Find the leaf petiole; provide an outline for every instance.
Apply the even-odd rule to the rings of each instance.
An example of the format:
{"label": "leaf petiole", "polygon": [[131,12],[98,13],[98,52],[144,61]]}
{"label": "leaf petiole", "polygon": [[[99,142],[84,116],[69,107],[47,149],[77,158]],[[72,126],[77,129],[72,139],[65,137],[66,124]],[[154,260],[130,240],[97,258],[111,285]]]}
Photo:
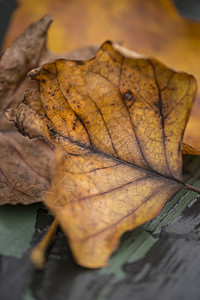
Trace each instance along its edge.
{"label": "leaf petiole", "polygon": [[43,269],[45,264],[45,254],[48,246],[52,238],[55,234],[57,230],[58,226],[58,222],[56,218],[51,225],[49,229],[42,239],[33,249],[30,254],[30,259],[34,266],[39,269]]}
{"label": "leaf petiole", "polygon": [[184,183],[184,186],[185,188],[197,193],[200,194],[200,189],[194,186],[189,185]]}

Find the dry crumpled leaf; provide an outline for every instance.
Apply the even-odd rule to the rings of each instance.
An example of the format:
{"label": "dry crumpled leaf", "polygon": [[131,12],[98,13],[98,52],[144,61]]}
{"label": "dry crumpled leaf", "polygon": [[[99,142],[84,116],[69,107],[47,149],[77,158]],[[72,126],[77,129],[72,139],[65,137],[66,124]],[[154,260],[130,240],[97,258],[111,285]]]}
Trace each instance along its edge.
{"label": "dry crumpled leaf", "polygon": [[26,76],[27,72],[40,64],[41,58],[47,50],[46,49],[46,41],[47,31],[49,26],[52,21],[51,16],[47,15],[41,19],[41,20],[30,25],[12,44],[3,54],[0,63],[0,105],[1,113],[5,109],[12,100],[18,87],[19,87]]}
{"label": "dry crumpled leaf", "polygon": [[[48,44],[51,50],[56,52],[69,51],[81,46],[99,44],[104,40],[109,39],[115,41],[119,41],[123,40],[125,46],[138,52],[159,59],[169,66],[193,74],[200,85],[200,75],[198,62],[200,59],[200,25],[197,21],[188,20],[179,14],[172,1],[164,0],[150,0],[146,1],[136,0],[97,0],[93,1],[83,0],[57,0],[59,1],[49,0],[44,1],[36,0],[18,0],[19,5],[14,14],[7,36],[5,44],[7,45],[32,21],[48,12],[52,14],[56,20],[49,35]],[[183,141],[200,150],[200,132],[199,128],[200,110],[200,94],[193,107],[191,116],[186,129]]]}
{"label": "dry crumpled leaf", "polygon": [[68,239],[76,261],[82,266],[94,268],[105,266],[110,255],[117,246],[121,235],[126,231],[134,228],[154,217],[161,209],[171,195],[186,185],[182,181],[182,138],[196,92],[196,80],[188,74],[175,72],[154,59],[138,58],[127,58],[114,49],[110,42],[105,42],[92,60],[84,61],[57,60],[29,73],[38,83],[44,114],[52,126],[48,133],[43,118],[33,120],[36,110],[20,106],[15,110],[9,110],[6,117],[14,121],[22,130],[25,124],[25,133],[32,135],[32,130],[38,135],[43,135],[53,143],[62,146],[62,150],[58,150],[56,166],[52,185],[45,197],[45,203],[55,215]]}
{"label": "dry crumpled leaf", "polygon": [[0,169],[0,187],[1,191],[0,198],[0,204],[15,204],[19,203],[28,204],[35,202],[42,201],[44,193],[49,186],[50,182],[50,174],[48,166],[53,160],[52,150],[43,140],[34,140],[32,141],[28,140],[16,132],[12,132],[0,133],[0,148],[1,146],[0,157],[1,164]]}
{"label": "dry crumpled leaf", "polygon": [[[43,194],[49,186],[50,180],[50,167],[53,163],[53,149],[43,141],[38,139],[33,141],[20,135],[18,131],[5,119],[4,112],[7,107],[16,106],[16,104],[22,96],[25,88],[30,87],[36,87],[26,75],[29,70],[37,66],[45,57],[47,52],[46,47],[46,37],[48,28],[53,18],[47,15],[39,21],[29,26],[21,36],[19,36],[3,54],[0,61],[0,145],[1,149],[0,154],[0,205],[7,204],[15,204],[19,203],[28,204],[43,200]],[[29,91],[27,91],[27,96],[24,100],[27,104]]]}

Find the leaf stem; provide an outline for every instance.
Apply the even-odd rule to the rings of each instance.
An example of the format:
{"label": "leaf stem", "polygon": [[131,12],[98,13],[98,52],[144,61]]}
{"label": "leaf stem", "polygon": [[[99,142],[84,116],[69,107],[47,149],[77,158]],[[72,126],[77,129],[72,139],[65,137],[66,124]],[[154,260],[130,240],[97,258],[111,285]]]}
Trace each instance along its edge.
{"label": "leaf stem", "polygon": [[184,183],[184,185],[183,183],[184,187],[199,194],[200,194],[200,189],[194,186],[189,185]]}
{"label": "leaf stem", "polygon": [[45,253],[48,246],[52,238],[55,234],[58,226],[58,222],[56,218],[51,225],[49,229],[42,239],[33,249],[30,254],[30,257],[31,261],[35,267],[39,269],[43,269],[45,264]]}

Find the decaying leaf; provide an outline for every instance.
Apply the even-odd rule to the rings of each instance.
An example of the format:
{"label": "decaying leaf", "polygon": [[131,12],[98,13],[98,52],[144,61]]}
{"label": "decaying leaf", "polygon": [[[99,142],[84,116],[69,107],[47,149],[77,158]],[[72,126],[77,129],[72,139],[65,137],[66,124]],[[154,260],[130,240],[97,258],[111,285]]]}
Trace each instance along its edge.
{"label": "decaying leaf", "polygon": [[[51,167],[54,158],[53,149],[42,140],[36,139],[33,141],[20,135],[18,131],[5,119],[4,112],[6,108],[14,106],[21,100],[25,89],[36,87],[29,78],[26,78],[27,72],[38,65],[45,57],[47,52],[46,47],[46,42],[47,30],[53,18],[47,15],[39,21],[29,26],[22,35],[17,38],[3,54],[0,61],[0,149],[1,147],[0,156],[0,205],[7,204],[15,204],[19,203],[28,204],[43,200],[43,194],[49,186],[50,181]],[[30,97],[30,90],[27,90],[27,96],[24,101],[27,105]],[[34,99],[32,94],[30,98]]]}
{"label": "decaying leaf", "polygon": [[18,204],[16,203],[29,204],[35,202],[42,201],[44,193],[49,186],[50,178],[49,165],[53,163],[52,149],[42,140],[35,140],[31,141],[25,138],[18,133],[13,131],[14,132],[0,132],[0,148],[1,146],[0,159],[1,163],[0,170],[0,187],[1,191],[0,196],[0,205],[7,204]]}
{"label": "decaying leaf", "polygon": [[[76,261],[82,266],[94,268],[105,266],[110,255],[117,246],[121,235],[126,231],[134,228],[154,217],[161,209],[171,195],[186,186],[182,181],[182,138],[196,92],[196,82],[193,76],[173,71],[154,59],[126,57],[116,50],[110,42],[106,42],[101,47],[94,58],[87,61],[57,60],[31,72],[30,76],[38,82],[42,105],[44,113],[40,122],[33,123],[34,105],[29,109],[30,105],[7,110],[7,118],[15,122],[17,127],[31,137],[33,129],[57,146],[61,146],[57,152],[57,159],[52,186],[45,195],[45,203],[56,217],[67,236]],[[51,127],[46,127],[43,117],[45,116]]]}
{"label": "decaying leaf", "polygon": [[18,37],[5,52],[2,56],[0,63],[0,104],[1,114],[13,99],[16,91],[22,83],[25,78],[28,71],[35,67],[39,65],[42,57],[46,51],[46,41],[47,31],[52,19],[49,15],[47,15],[39,21],[32,24],[25,30],[23,34]]}
{"label": "decaying leaf", "polygon": [[[78,47],[82,47],[95,44],[100,45],[101,42],[108,39],[115,41],[123,41],[125,46],[138,52],[159,59],[169,66],[189,73],[193,74],[200,84],[199,59],[200,61],[200,25],[197,21],[188,20],[179,14],[172,1],[166,0],[150,0],[146,1],[136,0],[97,0],[93,1],[83,0],[70,0],[66,1],[62,0],[57,1],[51,0],[42,1],[38,0],[18,0],[19,5],[14,14],[7,36],[5,43],[6,46],[32,21],[40,17],[47,12],[52,14],[56,20],[50,32],[48,43],[50,50],[57,52],[70,51]],[[200,132],[199,128],[200,110],[200,95],[193,106],[192,113],[185,132],[183,141],[200,150]]]}

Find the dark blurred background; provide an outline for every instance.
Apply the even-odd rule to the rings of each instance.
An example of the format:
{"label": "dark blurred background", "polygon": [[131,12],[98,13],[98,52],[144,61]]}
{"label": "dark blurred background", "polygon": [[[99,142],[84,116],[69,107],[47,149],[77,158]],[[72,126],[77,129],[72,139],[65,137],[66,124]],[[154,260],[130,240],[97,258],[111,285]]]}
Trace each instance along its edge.
{"label": "dark blurred background", "polygon": [[0,50],[2,47],[3,39],[6,32],[7,28],[9,24],[9,22],[13,12],[17,6],[17,2],[14,0],[0,0]]}

